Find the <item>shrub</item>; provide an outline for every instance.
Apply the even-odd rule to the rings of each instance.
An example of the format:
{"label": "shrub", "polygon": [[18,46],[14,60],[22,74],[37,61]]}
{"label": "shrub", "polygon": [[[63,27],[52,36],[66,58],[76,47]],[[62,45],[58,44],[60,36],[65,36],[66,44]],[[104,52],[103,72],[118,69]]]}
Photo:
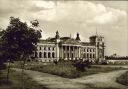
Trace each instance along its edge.
{"label": "shrub", "polygon": [[5,64],[1,64],[0,66],[0,70],[5,69],[6,69],[6,65]]}
{"label": "shrub", "polygon": [[80,60],[75,61],[73,65],[76,67],[76,70],[81,71],[85,71],[85,68],[89,68],[91,63],[89,60],[86,60],[84,61],[80,59]]}

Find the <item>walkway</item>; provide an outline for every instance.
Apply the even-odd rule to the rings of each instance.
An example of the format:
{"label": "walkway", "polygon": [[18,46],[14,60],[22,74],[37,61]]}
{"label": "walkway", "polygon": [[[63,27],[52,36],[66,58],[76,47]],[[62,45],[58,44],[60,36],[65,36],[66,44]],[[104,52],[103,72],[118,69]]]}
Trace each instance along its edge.
{"label": "walkway", "polygon": [[[34,71],[29,70],[25,70],[26,75],[27,74],[37,82],[51,89],[86,89],[87,86],[88,88],[87,84],[89,84],[93,85],[97,87],[105,87],[103,88],[111,87],[121,89],[128,89],[128,87],[117,83],[115,82],[116,78],[117,77],[126,72],[128,70],[122,70],[114,71],[107,73],[103,73],[95,74],[87,76],[84,76],[80,78],[74,79],[63,78],[58,76],[45,73]],[[16,71],[20,71],[20,69],[15,69]]]}

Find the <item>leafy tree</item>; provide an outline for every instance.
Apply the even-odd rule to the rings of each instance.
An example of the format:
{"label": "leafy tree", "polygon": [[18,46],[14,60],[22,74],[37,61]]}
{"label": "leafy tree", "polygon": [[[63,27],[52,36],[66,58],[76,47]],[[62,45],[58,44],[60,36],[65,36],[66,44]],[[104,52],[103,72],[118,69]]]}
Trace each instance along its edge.
{"label": "leafy tree", "polygon": [[[2,38],[2,47],[5,51],[6,59],[8,59],[10,65],[10,62],[14,60],[18,60],[22,61],[22,73],[24,72],[24,68],[25,62],[33,52],[34,51],[36,50],[36,45],[40,38],[41,38],[41,34],[39,30],[35,30],[34,27],[36,26],[32,24],[32,25],[33,26],[29,27],[26,22],[21,22],[19,18],[10,17],[10,23],[8,27],[7,26],[6,30],[3,31],[3,34],[1,38]],[[37,22],[32,22],[35,23]]]}

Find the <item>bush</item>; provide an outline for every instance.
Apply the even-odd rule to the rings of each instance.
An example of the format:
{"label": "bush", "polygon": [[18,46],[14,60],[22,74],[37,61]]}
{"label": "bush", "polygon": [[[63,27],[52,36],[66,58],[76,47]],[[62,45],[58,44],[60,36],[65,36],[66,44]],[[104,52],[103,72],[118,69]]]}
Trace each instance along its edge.
{"label": "bush", "polygon": [[81,71],[85,71],[86,69],[84,68],[89,68],[91,63],[91,62],[88,61],[90,60],[84,60],[86,61],[80,60],[76,60],[78,61],[74,61],[76,62],[73,64],[75,68],[76,66],[76,70]]}
{"label": "bush", "polygon": [[0,66],[0,70],[5,69],[6,69],[6,65],[5,64],[1,64]]}

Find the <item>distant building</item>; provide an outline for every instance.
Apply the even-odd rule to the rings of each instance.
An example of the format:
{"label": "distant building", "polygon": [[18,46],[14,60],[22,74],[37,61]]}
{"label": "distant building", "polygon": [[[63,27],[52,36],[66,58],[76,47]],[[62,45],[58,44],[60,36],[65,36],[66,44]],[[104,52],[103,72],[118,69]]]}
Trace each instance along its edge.
{"label": "distant building", "polygon": [[128,56],[120,56],[116,54],[114,54],[110,56],[105,56],[105,58],[108,64],[128,64]]}
{"label": "distant building", "polygon": [[79,36],[79,32],[78,34],[77,32],[76,39],[69,37],[60,37],[59,33],[57,30],[55,37],[46,39],[47,40],[40,40],[40,41],[37,45],[37,51],[34,52],[33,57],[34,57],[40,61],[44,62],[48,62],[56,60],[76,60],[81,59],[86,60],[88,59],[93,62],[97,62],[97,61],[99,62],[105,59],[104,51],[105,51],[104,41],[104,37],[98,35],[92,36],[90,38],[90,42],[82,42]]}

